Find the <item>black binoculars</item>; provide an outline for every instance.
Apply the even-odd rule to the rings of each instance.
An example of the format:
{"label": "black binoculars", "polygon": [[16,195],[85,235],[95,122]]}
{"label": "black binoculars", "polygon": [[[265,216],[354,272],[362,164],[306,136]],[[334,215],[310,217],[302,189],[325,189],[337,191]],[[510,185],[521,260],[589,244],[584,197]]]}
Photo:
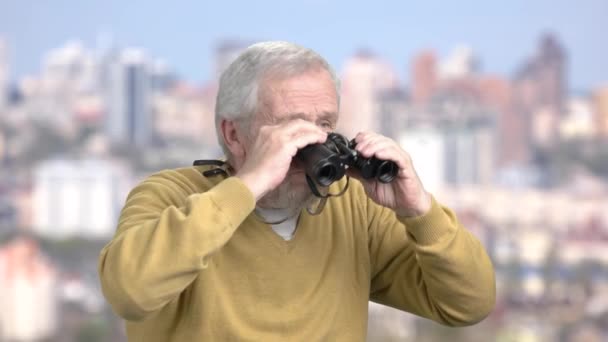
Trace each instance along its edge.
{"label": "black binoculars", "polygon": [[351,168],[359,172],[363,179],[370,179],[374,178],[383,183],[390,183],[396,176],[398,171],[398,167],[396,163],[392,161],[380,160],[374,157],[370,158],[366,158],[360,155],[355,149],[356,143],[354,139],[350,141],[343,136],[337,133],[329,133],[326,143],[309,145],[299,150],[295,157],[303,164],[307,176],[321,186],[327,186],[340,179],[345,175],[346,169]]}

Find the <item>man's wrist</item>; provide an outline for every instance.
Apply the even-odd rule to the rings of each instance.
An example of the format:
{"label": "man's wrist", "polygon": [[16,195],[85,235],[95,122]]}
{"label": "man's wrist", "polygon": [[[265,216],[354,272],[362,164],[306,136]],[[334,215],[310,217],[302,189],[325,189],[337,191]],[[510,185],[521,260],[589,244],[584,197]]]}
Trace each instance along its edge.
{"label": "man's wrist", "polygon": [[235,177],[240,179],[247,187],[252,193],[253,194],[256,201],[256,202],[261,198],[264,196],[265,192],[263,188],[261,187],[261,183],[253,176],[249,174],[242,174],[236,173]]}
{"label": "man's wrist", "polygon": [[430,193],[424,191],[423,195],[421,196],[421,200],[417,203],[420,203],[414,207],[402,209],[396,209],[395,211],[398,216],[407,218],[411,218],[415,217],[422,216],[429,212],[432,206],[432,199]]}

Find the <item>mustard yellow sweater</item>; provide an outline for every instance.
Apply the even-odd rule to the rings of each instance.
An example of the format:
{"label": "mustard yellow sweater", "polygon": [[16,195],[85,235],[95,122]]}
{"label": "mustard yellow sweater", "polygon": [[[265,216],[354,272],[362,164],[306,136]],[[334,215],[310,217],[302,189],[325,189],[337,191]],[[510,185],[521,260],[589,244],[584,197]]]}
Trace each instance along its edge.
{"label": "mustard yellow sweater", "polygon": [[[352,179],[349,189],[343,196],[329,199],[323,213],[313,217],[303,210],[293,240],[285,241],[268,226],[256,219],[254,196],[238,178],[218,176],[206,178],[200,173],[207,165],[159,172],[146,179],[130,192],[121,214],[115,236],[101,251],[98,268],[103,292],[115,312],[125,319],[129,341],[363,341],[366,336],[369,299],[449,325],[458,326],[476,323],[488,315],[495,303],[495,279],[492,265],[482,245],[459,223],[452,212],[435,201],[427,214],[413,218],[401,218],[367,198],[360,183]],[[343,180],[331,186],[337,189],[345,185]]]}

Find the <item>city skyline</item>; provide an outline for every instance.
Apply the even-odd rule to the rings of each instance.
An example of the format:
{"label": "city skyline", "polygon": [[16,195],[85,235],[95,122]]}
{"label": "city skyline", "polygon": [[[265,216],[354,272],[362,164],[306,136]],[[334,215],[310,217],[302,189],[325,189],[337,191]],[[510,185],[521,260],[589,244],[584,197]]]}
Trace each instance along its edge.
{"label": "city skyline", "polygon": [[[114,235],[128,194],[138,194],[137,185],[160,170],[187,168],[195,160],[222,157],[214,121],[219,74],[245,47],[259,39],[286,39],[314,49],[328,60],[341,78],[340,121],[334,130],[350,137],[363,130],[374,131],[396,141],[408,154],[426,190],[448,207],[487,250],[496,271],[496,308],[483,322],[468,328],[447,328],[379,304],[370,303],[367,340],[440,341],[604,341],[608,336],[608,236],[608,89],[607,47],[601,44],[608,4],[588,1],[571,5],[564,1],[498,4],[469,1],[457,4],[436,2],[392,4],[381,0],[369,7],[346,1],[308,0],[302,5],[264,0],[255,4],[218,3],[211,7],[192,3],[187,14],[182,0],[165,7],[137,1],[120,4],[111,0],[102,5],[58,0],[51,2],[0,3],[0,341],[47,340],[126,341],[124,322],[105,301],[98,278],[99,252]],[[110,37],[96,34],[112,32],[115,44],[108,50]],[[230,7],[245,11],[249,16],[226,10]]]}
{"label": "city skyline", "polygon": [[[404,84],[410,79],[408,66],[413,54],[424,49],[434,49],[440,57],[446,56],[456,47],[463,44],[470,46],[482,63],[482,72],[512,77],[524,59],[533,54],[539,37],[546,32],[553,32],[569,52],[567,72],[571,92],[586,91],[608,83],[608,69],[602,66],[608,58],[608,48],[595,42],[601,41],[601,32],[608,32],[608,23],[603,19],[608,11],[608,4],[600,1],[587,1],[582,4],[541,1],[532,3],[486,4],[475,2],[474,6],[459,4],[402,4],[387,2],[366,6],[339,1],[328,3],[312,0],[295,4],[281,4],[269,1],[257,5],[244,3],[237,5],[247,16],[231,9],[236,4],[218,3],[208,6],[200,4],[180,2],[169,7],[146,3],[121,4],[115,1],[88,4],[60,2],[31,4],[27,2],[5,4],[7,9],[0,11],[0,34],[6,38],[10,48],[11,80],[37,73],[44,53],[72,39],[80,39],[87,47],[95,47],[98,34],[112,34],[118,47],[131,46],[145,47],[153,55],[163,57],[185,80],[200,83],[213,78],[213,52],[220,40],[234,38],[250,42],[269,39],[284,39],[308,46],[320,52],[340,72],[345,61],[361,48],[368,48],[395,67]],[[165,18],[164,25],[157,25],[160,18]],[[300,13],[295,18],[289,13]]]}

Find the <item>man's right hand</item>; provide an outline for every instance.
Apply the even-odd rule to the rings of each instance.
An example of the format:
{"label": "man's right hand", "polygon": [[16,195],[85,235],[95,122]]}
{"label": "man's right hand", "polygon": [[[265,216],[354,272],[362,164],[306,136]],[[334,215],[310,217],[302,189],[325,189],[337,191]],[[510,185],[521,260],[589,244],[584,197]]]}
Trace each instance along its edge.
{"label": "man's right hand", "polygon": [[260,127],[259,132],[252,146],[246,150],[245,162],[235,176],[242,180],[254,194],[256,201],[281,184],[288,172],[293,158],[300,149],[310,144],[323,143],[327,140],[327,132],[310,122],[302,119],[295,119],[282,124],[265,126]]}

